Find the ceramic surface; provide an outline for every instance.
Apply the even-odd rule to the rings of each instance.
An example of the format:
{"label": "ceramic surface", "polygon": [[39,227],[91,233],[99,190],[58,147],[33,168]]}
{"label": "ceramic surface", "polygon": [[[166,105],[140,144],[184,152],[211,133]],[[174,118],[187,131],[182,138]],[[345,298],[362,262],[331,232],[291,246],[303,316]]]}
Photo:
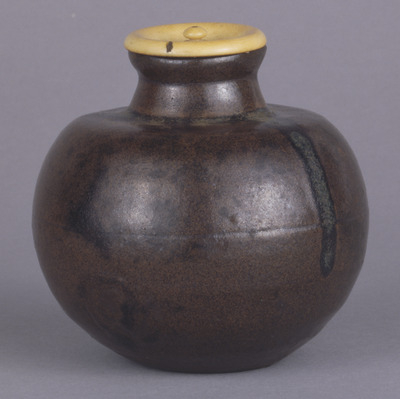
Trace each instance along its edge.
{"label": "ceramic surface", "polygon": [[38,180],[33,211],[33,230],[40,263],[52,291],[66,312],[95,338],[118,353],[146,365],[163,369],[190,372],[223,372],[244,370],[267,366],[287,355],[315,335],[341,306],[351,290],[363,261],[367,236],[368,212],[364,183],[353,153],[340,133],[324,118],[308,111],[277,105],[266,105],[257,82],[257,70],[265,54],[265,48],[229,56],[194,58],[166,58],[130,53],[131,61],[139,73],[139,84],[131,104],[127,107],[86,115],[75,120],[61,133],[46,158]]}

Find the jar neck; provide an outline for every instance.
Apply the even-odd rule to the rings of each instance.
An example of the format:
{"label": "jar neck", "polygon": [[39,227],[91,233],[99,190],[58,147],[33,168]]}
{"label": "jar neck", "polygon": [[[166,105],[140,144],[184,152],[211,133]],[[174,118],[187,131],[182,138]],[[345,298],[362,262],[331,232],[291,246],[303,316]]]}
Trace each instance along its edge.
{"label": "jar neck", "polygon": [[139,73],[139,82],[129,108],[134,112],[153,117],[159,117],[197,119],[235,116],[253,112],[266,107],[257,79],[257,72],[266,52],[266,47],[250,52],[227,56],[196,58],[172,58],[148,56],[130,52],[130,60]]}

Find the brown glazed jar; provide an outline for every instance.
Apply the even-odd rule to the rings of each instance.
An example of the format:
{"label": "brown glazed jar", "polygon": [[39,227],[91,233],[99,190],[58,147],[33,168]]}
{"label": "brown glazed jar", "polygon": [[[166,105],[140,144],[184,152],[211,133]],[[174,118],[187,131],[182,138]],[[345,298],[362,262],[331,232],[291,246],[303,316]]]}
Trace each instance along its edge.
{"label": "brown glazed jar", "polygon": [[200,25],[181,24],[149,28],[134,32],[125,42],[132,63],[139,73],[138,86],[130,106],[83,116],[75,120],[61,133],[48,154],[38,179],[33,208],[33,233],[40,263],[51,290],[68,315],[100,342],[120,354],[147,366],[185,372],[225,372],[245,370],[267,366],[287,355],[317,334],[347,298],[362,265],[367,240],[368,212],[364,183],[354,155],[341,134],[324,118],[312,112],[278,105],[266,105],[257,82],[257,71],[266,52],[265,36],[256,29],[241,25],[204,23]]}

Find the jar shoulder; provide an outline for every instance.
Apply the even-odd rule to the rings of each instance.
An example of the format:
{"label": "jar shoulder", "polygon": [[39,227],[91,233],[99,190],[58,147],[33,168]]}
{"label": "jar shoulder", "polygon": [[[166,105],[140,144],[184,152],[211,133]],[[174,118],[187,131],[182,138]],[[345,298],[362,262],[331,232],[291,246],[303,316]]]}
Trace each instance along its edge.
{"label": "jar shoulder", "polygon": [[45,163],[59,163],[78,166],[90,159],[134,158],[158,163],[167,159],[173,159],[176,164],[186,165],[191,162],[206,164],[210,162],[223,162],[228,159],[235,159],[238,165],[245,159],[261,159],[260,163],[273,162],[269,155],[280,152],[284,154],[281,161],[287,164],[288,158],[301,158],[311,153],[328,169],[333,169],[334,173],[341,175],[351,170],[357,175],[360,175],[357,162],[351,149],[342,134],[328,121],[322,116],[308,110],[278,105],[269,105],[267,110],[261,110],[245,117],[234,117],[219,121],[197,120],[190,123],[179,120],[164,120],[143,117],[132,112],[127,108],[120,108],[84,115],[71,122],[61,133],[50,150]]}
{"label": "jar shoulder", "polygon": [[338,130],[326,118],[319,114],[305,109],[275,104],[268,104],[268,109],[259,109],[255,112],[218,118],[197,118],[192,120],[188,118],[167,118],[149,117],[132,112],[127,106],[83,115],[75,119],[64,129],[63,133],[72,134],[76,133],[100,137],[104,134],[115,133],[147,133],[152,134],[156,132],[173,132],[186,135],[192,131],[196,134],[223,135],[228,131],[235,132],[242,129],[244,134],[254,131],[266,134],[274,130],[284,131],[301,129],[305,130],[320,129],[326,135],[338,135]]}

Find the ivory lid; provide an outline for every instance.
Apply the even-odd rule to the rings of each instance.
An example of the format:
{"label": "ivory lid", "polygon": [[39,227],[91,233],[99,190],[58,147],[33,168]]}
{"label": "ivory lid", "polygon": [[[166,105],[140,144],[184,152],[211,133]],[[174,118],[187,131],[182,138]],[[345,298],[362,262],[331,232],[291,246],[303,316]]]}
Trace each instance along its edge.
{"label": "ivory lid", "polygon": [[256,28],[247,25],[227,23],[181,23],[179,24],[161,25],[137,30],[129,34],[126,38],[124,44],[126,49],[132,52],[146,55],[166,57],[207,57],[236,54],[256,50],[266,45],[266,38],[263,32]]}

